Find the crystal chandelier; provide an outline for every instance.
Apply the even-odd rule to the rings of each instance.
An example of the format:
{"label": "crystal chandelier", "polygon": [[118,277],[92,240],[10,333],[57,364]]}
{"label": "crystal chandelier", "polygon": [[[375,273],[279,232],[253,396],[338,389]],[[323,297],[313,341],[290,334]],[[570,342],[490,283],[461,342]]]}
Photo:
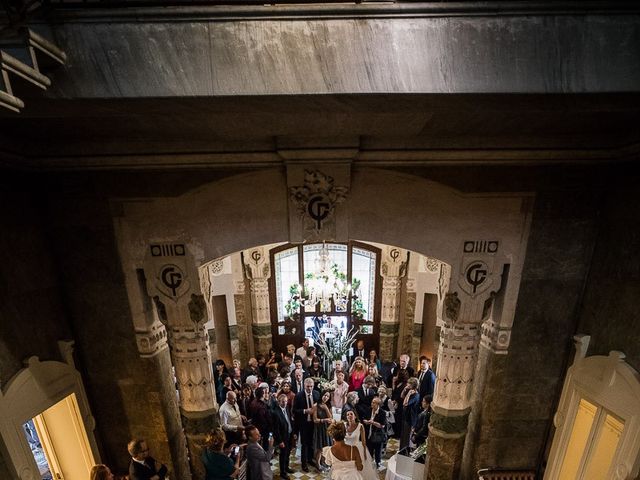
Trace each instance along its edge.
{"label": "crystal chandelier", "polygon": [[339,271],[337,264],[331,264],[329,250],[327,246],[323,243],[314,262],[314,268],[313,272],[305,274],[304,287],[300,300],[303,306],[310,309],[315,309],[316,305],[320,304],[320,312],[331,312],[331,302],[333,301],[336,311],[346,313],[351,286],[347,281],[345,274]]}

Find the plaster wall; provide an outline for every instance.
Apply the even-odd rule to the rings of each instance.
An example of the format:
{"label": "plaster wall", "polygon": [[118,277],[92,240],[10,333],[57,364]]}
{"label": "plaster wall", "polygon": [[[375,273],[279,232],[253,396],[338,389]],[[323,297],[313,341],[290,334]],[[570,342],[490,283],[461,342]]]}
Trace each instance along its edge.
{"label": "plaster wall", "polygon": [[637,189],[637,176],[630,176],[623,182],[615,185],[608,192],[602,203],[599,220],[600,224],[592,265],[585,293],[578,331],[591,336],[588,355],[607,355],[612,350],[622,351],[626,356],[626,360],[636,371],[640,371],[640,317],[636,303],[640,295],[640,257],[638,253],[640,246],[640,196]]}
{"label": "plaster wall", "polygon": [[0,217],[2,221],[0,232],[0,336],[0,386],[4,386],[23,366],[23,361],[34,355],[43,360],[61,360],[56,341],[71,338],[72,334],[62,293],[58,262],[54,255],[51,234],[48,228],[46,214],[42,208],[45,196],[33,189],[21,175],[0,175]]}

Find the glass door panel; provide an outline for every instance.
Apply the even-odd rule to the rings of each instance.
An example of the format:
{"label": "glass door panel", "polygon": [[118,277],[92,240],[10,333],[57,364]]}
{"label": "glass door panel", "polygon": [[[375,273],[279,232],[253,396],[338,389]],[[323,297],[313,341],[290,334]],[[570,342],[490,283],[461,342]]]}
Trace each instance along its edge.
{"label": "glass door panel", "polygon": [[559,478],[568,480],[572,480],[577,478],[585,449],[587,444],[597,411],[597,406],[581,398],[578,408],[565,454]]}
{"label": "glass door panel", "polygon": [[590,452],[587,466],[583,478],[588,479],[606,478],[618,445],[620,437],[624,428],[624,423],[610,414],[606,414],[604,421],[598,433]]}

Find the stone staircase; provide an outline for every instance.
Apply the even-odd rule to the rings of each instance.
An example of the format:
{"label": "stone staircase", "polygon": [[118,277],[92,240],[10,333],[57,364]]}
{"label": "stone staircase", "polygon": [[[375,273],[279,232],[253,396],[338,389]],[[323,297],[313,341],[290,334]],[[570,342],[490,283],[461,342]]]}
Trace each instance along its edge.
{"label": "stone staircase", "polygon": [[61,49],[32,30],[24,27],[16,30],[5,31],[0,38],[0,106],[18,113],[26,106],[20,96],[31,96],[34,90],[46,90],[51,84],[51,80],[46,74],[66,62],[66,55]]}

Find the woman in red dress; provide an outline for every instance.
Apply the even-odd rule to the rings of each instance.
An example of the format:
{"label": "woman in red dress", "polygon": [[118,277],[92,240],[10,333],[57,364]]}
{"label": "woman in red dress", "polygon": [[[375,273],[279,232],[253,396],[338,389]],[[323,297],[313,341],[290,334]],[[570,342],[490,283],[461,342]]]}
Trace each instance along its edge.
{"label": "woman in red dress", "polygon": [[362,385],[365,378],[367,374],[365,367],[365,362],[362,357],[358,356],[354,360],[353,364],[350,370],[349,385],[349,391],[355,391],[359,389]]}

